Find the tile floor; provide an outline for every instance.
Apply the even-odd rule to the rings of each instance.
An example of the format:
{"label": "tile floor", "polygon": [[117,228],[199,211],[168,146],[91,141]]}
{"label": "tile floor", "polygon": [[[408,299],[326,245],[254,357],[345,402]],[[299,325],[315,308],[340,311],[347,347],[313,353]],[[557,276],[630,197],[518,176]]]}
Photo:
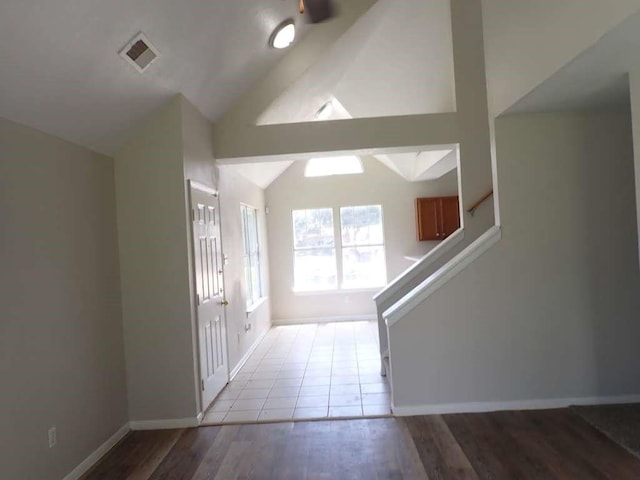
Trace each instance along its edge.
{"label": "tile floor", "polygon": [[377,326],[376,322],[342,322],[335,323],[283,326],[277,326],[272,328],[230,384],[221,392],[204,417],[203,424],[213,424],[243,422],[264,422],[297,419],[316,419],[390,415],[390,403],[388,386],[385,379],[380,376],[380,365]]}

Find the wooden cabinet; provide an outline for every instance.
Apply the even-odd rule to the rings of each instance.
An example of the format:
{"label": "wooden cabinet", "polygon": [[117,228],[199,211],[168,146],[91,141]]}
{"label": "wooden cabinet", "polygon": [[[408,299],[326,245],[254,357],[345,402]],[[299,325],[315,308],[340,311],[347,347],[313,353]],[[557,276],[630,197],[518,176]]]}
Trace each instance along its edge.
{"label": "wooden cabinet", "polygon": [[418,241],[424,241],[443,240],[453,233],[459,228],[460,224],[458,196],[451,197],[416,198],[416,215],[417,237]]}

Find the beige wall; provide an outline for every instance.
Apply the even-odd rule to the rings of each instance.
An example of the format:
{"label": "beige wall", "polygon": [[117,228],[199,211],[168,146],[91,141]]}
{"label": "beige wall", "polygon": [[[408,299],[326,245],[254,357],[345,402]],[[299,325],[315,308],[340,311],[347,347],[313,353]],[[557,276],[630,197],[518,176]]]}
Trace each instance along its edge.
{"label": "beige wall", "polygon": [[414,201],[416,197],[425,196],[456,195],[457,191],[457,175],[454,171],[434,182],[408,182],[375,159],[363,156],[364,174],[310,178],[304,178],[305,161],[297,161],[267,188],[266,196],[269,213],[267,217],[271,274],[272,310],[274,321],[283,322],[304,318],[375,315],[375,306],[372,297],[379,289],[361,292],[293,294],[293,246],[291,220],[291,210],[298,209],[375,204],[382,204],[386,247],[387,279],[391,280],[413,263],[403,257],[422,255],[435,246],[437,242],[417,242],[416,237]]}
{"label": "beige wall", "polygon": [[596,42],[604,34],[640,8],[637,0],[542,0],[536,1],[482,0],[486,55],[486,63],[490,112],[496,115],[500,114],[562,67]]}
{"label": "beige wall", "polygon": [[[115,203],[112,159],[8,121],[0,119],[0,221],[2,226],[0,260],[0,381],[3,389],[0,398],[0,443],[1,447],[0,479],[19,479],[58,480],[67,474],[127,422],[127,412],[120,298]],[[57,426],[58,446],[48,449],[47,430],[53,425]]]}
{"label": "beige wall", "polygon": [[640,296],[634,190],[632,139],[629,114],[616,115],[554,114],[502,118],[497,121],[497,159],[503,215],[503,239],[390,329],[392,367],[395,406],[459,404],[639,394]]}
{"label": "beige wall", "polygon": [[199,406],[195,388],[194,353],[194,337],[192,325],[187,227],[186,188],[184,177],[182,130],[182,98],[178,96],[154,115],[142,128],[133,134],[128,144],[116,158],[115,168],[125,344],[130,420],[135,421],[150,420],[195,419]]}
{"label": "beige wall", "polygon": [[[227,309],[227,325],[230,367],[233,369],[259,338],[270,328],[271,323],[270,300],[264,303],[248,316],[246,312],[246,288],[244,274],[242,225],[240,208],[241,202],[258,209],[259,237],[263,254],[262,258],[264,294],[269,298],[269,261],[267,253],[269,249],[266,235],[265,198],[264,191],[230,169],[222,167],[219,172],[219,181],[218,186],[220,194],[223,243],[223,250],[228,259],[225,269],[225,284],[226,298],[229,302]],[[245,324],[251,324],[251,329],[245,332]]]}

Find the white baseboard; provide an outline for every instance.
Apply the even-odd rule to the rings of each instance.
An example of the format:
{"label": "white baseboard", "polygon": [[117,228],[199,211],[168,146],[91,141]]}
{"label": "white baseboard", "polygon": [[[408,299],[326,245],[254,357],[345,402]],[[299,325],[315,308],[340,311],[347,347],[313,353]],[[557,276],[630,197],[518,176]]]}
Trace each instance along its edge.
{"label": "white baseboard", "polygon": [[248,360],[251,355],[266,335],[270,329],[266,329],[254,342],[240,360],[236,365],[230,372],[229,381],[233,380],[233,379]]}
{"label": "white baseboard", "polygon": [[369,314],[365,315],[335,316],[302,318],[280,319],[273,319],[273,325],[294,325],[299,324],[322,323],[342,322],[359,321],[376,321],[377,318],[376,314]]}
{"label": "white baseboard", "polygon": [[161,430],[170,429],[191,428],[199,426],[201,419],[201,413],[198,416],[178,419],[162,419],[154,420],[132,421],[130,423],[130,429],[134,431],[147,430]]}
{"label": "white baseboard", "polygon": [[550,399],[541,399],[500,402],[483,402],[463,403],[396,406],[392,404],[392,411],[394,415],[399,416],[432,415],[439,414],[464,413],[474,413],[515,410],[540,410],[558,408],[564,408],[573,405],[595,405],[640,403],[640,394],[637,395],[608,396],[600,397],[585,397]]}
{"label": "white baseboard", "polygon": [[91,468],[128,433],[129,433],[130,429],[129,423],[124,425],[92,453],[72,471],[62,479],[65,480],[77,480],[80,478]]}

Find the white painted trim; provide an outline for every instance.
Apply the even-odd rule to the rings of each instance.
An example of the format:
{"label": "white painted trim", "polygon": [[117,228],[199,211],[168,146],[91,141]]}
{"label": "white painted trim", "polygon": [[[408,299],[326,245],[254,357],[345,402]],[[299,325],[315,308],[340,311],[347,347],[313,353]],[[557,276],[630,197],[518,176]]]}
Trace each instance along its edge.
{"label": "white painted trim", "polygon": [[251,316],[251,314],[261,307],[267,301],[269,297],[265,296],[259,298],[256,302],[246,308],[246,315],[247,317]]}
{"label": "white painted trim", "polygon": [[425,280],[392,306],[383,312],[383,317],[390,328],[393,325],[419,305],[442,286],[472,263],[492,246],[501,239],[501,230],[499,226],[493,226],[486,232],[467,247],[461,252]]}
{"label": "white painted trim", "polygon": [[269,330],[267,329],[257,338],[240,360],[232,370],[231,370],[229,378],[229,382],[231,382],[241,369],[248,360],[257,347],[267,334]]}
{"label": "white painted trim", "polygon": [[335,316],[329,317],[317,317],[301,318],[279,319],[275,319],[272,321],[273,325],[294,325],[301,324],[324,323],[342,322],[365,321],[376,321],[378,317],[374,314],[367,314],[365,315]]}
{"label": "white painted trim", "polygon": [[129,433],[130,429],[129,423],[126,423],[84,460],[68,474],[62,480],[78,480],[121,440]]}
{"label": "white painted trim", "polygon": [[408,282],[422,274],[437,260],[441,258],[456,245],[464,239],[464,229],[462,227],[441,242],[415,263],[398,276],[384,288],[376,294],[373,298],[377,305],[384,303],[401,291]]}
{"label": "white painted trim", "polygon": [[558,408],[565,408],[574,405],[598,405],[640,403],[640,394],[630,395],[591,397],[521,400],[501,402],[483,402],[440,404],[434,404],[399,406],[392,405],[392,413],[397,416],[405,416],[428,415],[458,413],[474,413],[515,410],[540,410]]}
{"label": "white painted trim", "polygon": [[169,429],[190,428],[199,426],[200,422],[200,413],[199,416],[176,419],[161,419],[153,420],[131,421],[130,426],[131,430],[135,431],[146,430],[160,430]]}

